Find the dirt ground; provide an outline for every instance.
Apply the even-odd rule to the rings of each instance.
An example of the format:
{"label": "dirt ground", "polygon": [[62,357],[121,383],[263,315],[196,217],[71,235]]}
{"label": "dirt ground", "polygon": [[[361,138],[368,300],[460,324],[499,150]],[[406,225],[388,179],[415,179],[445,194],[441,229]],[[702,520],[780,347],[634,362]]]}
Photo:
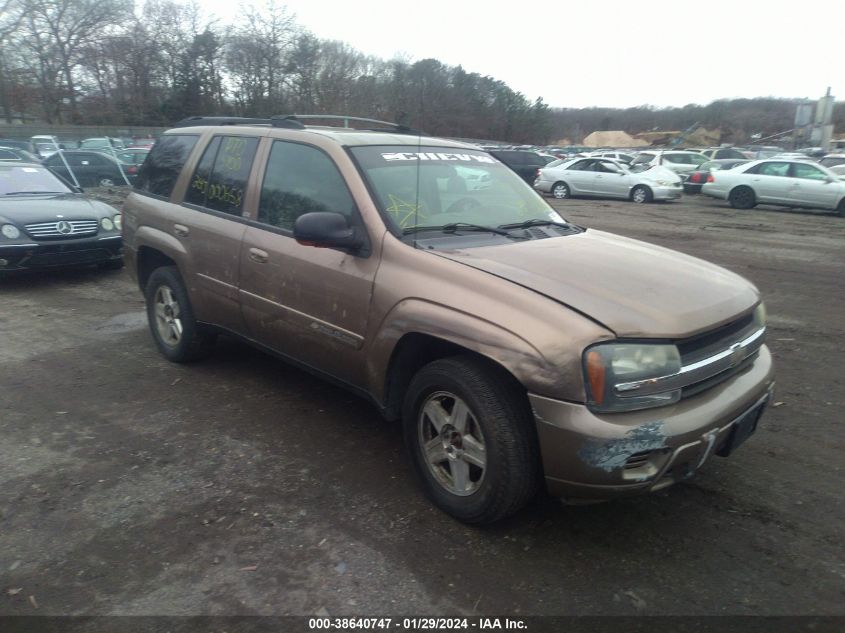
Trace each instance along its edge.
{"label": "dirt ground", "polygon": [[141,295],[125,273],[84,270],[29,275],[0,284],[0,614],[587,614],[845,614],[843,407],[845,403],[845,219],[817,213],[792,213],[767,207],[738,213],[715,201],[687,195],[683,202],[651,205],[581,200],[555,202],[572,221],[664,245],[722,264],[758,284],[770,313],[769,343],[777,363],[776,404],[765,414],[758,432],[730,459],[715,458],[695,479],[651,496],[584,507],[566,507],[543,497],[512,519],[485,530],[462,526],[429,505],[414,483],[397,428],[382,421],[371,405],[235,341],[222,341],[214,358],[192,366],[169,365],[155,350],[145,325]]}

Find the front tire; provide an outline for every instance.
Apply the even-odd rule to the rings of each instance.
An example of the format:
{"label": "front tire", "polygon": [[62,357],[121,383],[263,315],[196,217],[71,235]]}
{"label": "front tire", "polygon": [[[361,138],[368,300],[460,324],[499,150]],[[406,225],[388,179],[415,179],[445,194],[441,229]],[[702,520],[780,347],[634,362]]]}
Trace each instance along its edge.
{"label": "front tire", "polygon": [[153,338],[162,355],[172,362],[181,363],[190,362],[206,356],[212,351],[216,339],[215,335],[201,330],[195,320],[186,289],[177,268],[173,266],[159,267],[151,274],[147,284],[145,293],[148,321]]}
{"label": "front tire", "polygon": [[552,187],[551,192],[552,196],[556,199],[567,199],[571,197],[571,193],[569,188],[567,184],[563,182],[556,182]]}
{"label": "front tire", "polygon": [[836,213],[841,217],[845,217],[845,198],[843,198],[839,203],[836,209]]}
{"label": "front tire", "polygon": [[403,431],[406,445],[411,453],[414,468],[431,500],[442,510],[461,521],[472,524],[490,523],[516,512],[536,494],[540,478],[540,461],[533,419],[525,394],[520,385],[502,369],[482,359],[469,356],[459,356],[437,360],[423,367],[413,379],[406,394],[403,410]]}
{"label": "front tire", "polygon": [[756,206],[756,197],[752,189],[746,186],[739,186],[732,190],[729,195],[728,200],[731,207],[738,209],[750,209]]}
{"label": "front tire", "polygon": [[632,190],[631,195],[631,200],[635,203],[641,204],[644,203],[648,203],[652,201],[653,197],[652,191],[647,187],[643,185],[638,185]]}

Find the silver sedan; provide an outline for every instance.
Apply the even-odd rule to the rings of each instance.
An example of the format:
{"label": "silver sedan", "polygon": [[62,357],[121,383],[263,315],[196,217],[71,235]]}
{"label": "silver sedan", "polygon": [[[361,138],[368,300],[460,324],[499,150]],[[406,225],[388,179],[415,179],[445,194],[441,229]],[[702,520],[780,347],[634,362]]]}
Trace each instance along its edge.
{"label": "silver sedan", "polygon": [[643,203],[655,200],[672,200],[680,198],[682,194],[681,179],[672,171],[660,166],[646,167],[639,171],[616,160],[586,157],[563,162],[539,169],[534,188],[541,192],[549,194],[558,199],[563,199],[575,196],[603,197],[629,199],[637,203]]}
{"label": "silver sedan", "polygon": [[825,167],[803,160],[774,159],[754,161],[731,170],[725,170],[712,173],[702,188],[702,194],[726,200],[735,208],[748,210],[761,203],[800,207],[820,208],[834,210],[845,217],[845,181]]}

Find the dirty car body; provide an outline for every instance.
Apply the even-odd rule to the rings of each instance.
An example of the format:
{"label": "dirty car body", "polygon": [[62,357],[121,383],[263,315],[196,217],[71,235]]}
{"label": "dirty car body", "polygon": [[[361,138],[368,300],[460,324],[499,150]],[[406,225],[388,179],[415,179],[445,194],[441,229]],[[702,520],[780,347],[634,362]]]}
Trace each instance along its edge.
{"label": "dirty car body", "polygon": [[[550,492],[573,500],[593,500],[654,490],[689,476],[716,454],[728,455],[752,433],[773,386],[772,360],[765,343],[765,316],[759,293],[747,280],[714,265],[667,249],[570,224],[502,163],[470,145],[411,134],[314,127],[278,127],[269,124],[183,127],[165,133],[142,168],[138,187],[125,204],[126,263],[146,295],[153,338],[164,355],[178,362],[193,360],[217,332],[228,332],[371,399],[388,419],[401,419],[413,464],[431,500],[451,515],[471,523],[489,522],[516,511],[534,493],[541,474]],[[225,196],[212,166],[223,151],[240,170]]]}

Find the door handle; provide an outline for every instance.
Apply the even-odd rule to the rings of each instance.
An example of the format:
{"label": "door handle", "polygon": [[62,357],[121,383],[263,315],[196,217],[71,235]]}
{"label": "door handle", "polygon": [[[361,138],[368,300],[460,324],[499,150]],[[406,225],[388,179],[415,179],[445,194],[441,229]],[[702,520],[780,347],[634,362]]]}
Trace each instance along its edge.
{"label": "door handle", "polygon": [[267,252],[260,249],[254,248],[249,248],[249,258],[253,261],[257,263],[267,263],[269,256]]}
{"label": "door handle", "polygon": [[173,228],[174,234],[178,237],[187,237],[189,234],[189,227],[179,224],[174,224]]}

